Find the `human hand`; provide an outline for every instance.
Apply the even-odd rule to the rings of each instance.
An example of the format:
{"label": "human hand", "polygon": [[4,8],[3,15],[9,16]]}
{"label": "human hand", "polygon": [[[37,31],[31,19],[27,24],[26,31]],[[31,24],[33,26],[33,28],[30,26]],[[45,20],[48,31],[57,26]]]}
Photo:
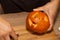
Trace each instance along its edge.
{"label": "human hand", "polygon": [[54,4],[49,4],[49,3],[41,7],[39,7],[35,9],[32,10],[35,11],[41,11],[45,12],[48,16],[50,21],[50,26],[48,30],[47,31],[53,30],[52,29],[52,28],[54,20],[56,13],[56,6],[55,8]]}
{"label": "human hand", "polygon": [[11,36],[13,40],[17,40],[17,36],[10,24],[6,21],[1,18],[0,19],[0,40],[11,40],[10,36]]}

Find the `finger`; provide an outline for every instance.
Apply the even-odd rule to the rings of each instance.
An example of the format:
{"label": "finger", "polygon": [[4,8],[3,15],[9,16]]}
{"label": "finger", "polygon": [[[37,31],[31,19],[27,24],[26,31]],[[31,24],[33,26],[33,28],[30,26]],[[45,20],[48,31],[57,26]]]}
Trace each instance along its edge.
{"label": "finger", "polygon": [[6,40],[10,40],[10,39],[9,35],[5,35],[7,36],[4,36],[4,39]]}
{"label": "finger", "polygon": [[12,30],[10,34],[11,36],[14,40],[18,40],[16,33],[13,31]]}
{"label": "finger", "polygon": [[0,40],[4,40],[4,38],[0,36]]}

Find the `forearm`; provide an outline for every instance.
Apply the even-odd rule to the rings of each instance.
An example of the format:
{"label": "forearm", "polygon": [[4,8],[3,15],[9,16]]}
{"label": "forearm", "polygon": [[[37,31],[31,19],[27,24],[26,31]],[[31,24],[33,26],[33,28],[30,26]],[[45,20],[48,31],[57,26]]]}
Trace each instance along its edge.
{"label": "forearm", "polygon": [[51,17],[54,19],[56,15],[58,8],[59,4],[59,0],[50,0],[52,1],[46,4],[47,5],[48,5],[50,12]]}
{"label": "forearm", "polygon": [[53,4],[52,9],[53,13],[52,11],[53,15],[52,13],[53,20],[54,19],[57,13],[59,5],[59,0],[51,0],[52,3],[50,4]]}
{"label": "forearm", "polygon": [[59,4],[59,0],[50,0],[52,1],[46,4],[49,5],[50,5],[52,9],[56,9],[54,10],[55,12],[58,8]]}
{"label": "forearm", "polygon": [[51,3],[50,4],[54,5],[51,7],[55,7],[53,8],[57,9],[59,5],[59,2],[60,0],[51,0]]}

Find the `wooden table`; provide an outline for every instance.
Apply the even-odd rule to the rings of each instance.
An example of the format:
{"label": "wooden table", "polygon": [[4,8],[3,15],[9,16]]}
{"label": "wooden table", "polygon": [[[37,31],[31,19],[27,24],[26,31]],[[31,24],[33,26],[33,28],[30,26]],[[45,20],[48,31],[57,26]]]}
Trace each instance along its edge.
{"label": "wooden table", "polygon": [[[25,23],[26,19],[25,21],[27,14],[28,16],[28,12],[22,12],[20,13],[15,13],[11,14],[13,13],[9,14],[4,14],[0,15],[1,16],[6,20],[9,22],[10,22],[10,23],[13,27],[15,31],[19,33],[19,38],[17,39],[22,40],[58,40],[58,39],[54,31],[54,30],[50,33],[49,33],[42,35],[38,35],[32,34],[28,31],[26,29]],[[59,26],[60,24],[60,17],[59,19],[60,15],[59,13],[57,16],[56,22],[55,20],[55,25],[53,26]]]}

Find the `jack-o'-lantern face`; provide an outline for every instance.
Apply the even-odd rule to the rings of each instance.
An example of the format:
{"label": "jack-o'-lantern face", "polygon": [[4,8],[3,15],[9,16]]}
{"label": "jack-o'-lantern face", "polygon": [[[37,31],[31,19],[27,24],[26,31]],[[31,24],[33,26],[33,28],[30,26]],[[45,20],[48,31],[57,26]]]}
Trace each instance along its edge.
{"label": "jack-o'-lantern face", "polygon": [[46,32],[50,25],[49,19],[47,15],[46,14],[46,13],[38,11],[34,11],[30,13],[29,14],[27,17],[26,21],[26,25],[27,29],[31,30],[31,31],[39,33],[43,33]]}

